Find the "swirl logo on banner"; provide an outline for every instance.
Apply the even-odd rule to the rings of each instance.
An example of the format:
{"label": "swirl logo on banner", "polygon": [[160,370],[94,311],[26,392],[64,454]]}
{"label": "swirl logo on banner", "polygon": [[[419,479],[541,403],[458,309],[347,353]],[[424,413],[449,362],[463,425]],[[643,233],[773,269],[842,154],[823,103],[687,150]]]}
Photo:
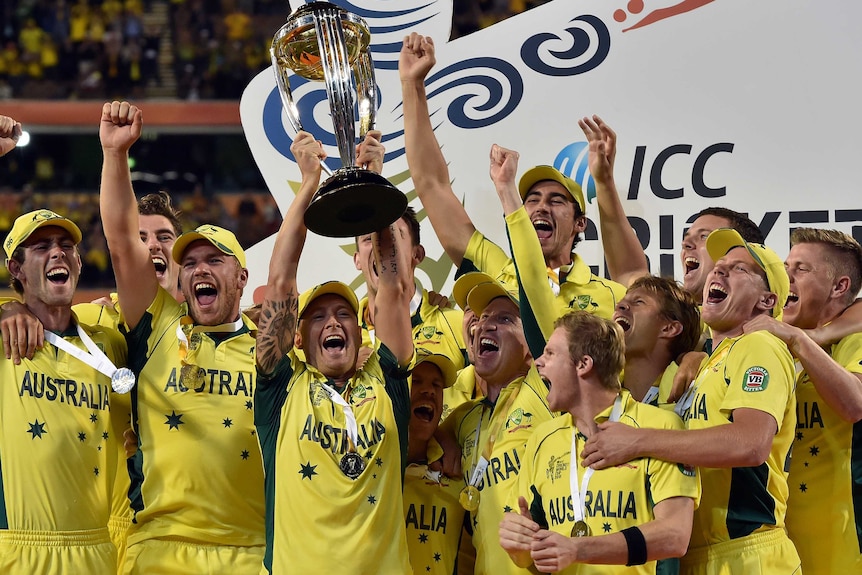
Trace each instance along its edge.
{"label": "swirl logo on banner", "polygon": [[[454,270],[425,219],[406,166],[397,62],[403,36],[415,31],[435,39],[437,63],[426,81],[432,123],[448,163],[454,189],[479,230],[507,248],[501,208],[488,175],[490,146],[495,143],[521,152],[519,174],[535,164],[551,164],[584,186],[590,222],[578,251],[597,273],[604,274],[594,186],[587,167],[587,145],[576,120],[597,113],[618,132],[615,174],[621,199],[655,273],[680,276],[679,242],[694,213],[709,206],[722,206],[747,213],[767,235],[767,243],[785,257],[790,229],[801,226],[833,227],[862,238],[862,209],[855,193],[856,134],[862,133],[862,117],[858,105],[862,83],[847,70],[856,70],[862,42],[845,22],[862,20],[862,4],[848,3],[839,13],[804,0],[771,0],[744,4],[712,0],[580,0],[555,0],[457,40],[449,41],[454,0],[332,0],[336,4],[364,18],[369,25],[380,99],[377,125],[387,150],[383,174],[406,194],[423,223],[422,242],[429,254],[416,273],[425,288],[447,292]],[[294,134],[284,118],[273,72],[268,67],[248,84],[241,101],[241,120],[253,156],[283,214],[292,200],[301,176],[289,149]],[[309,235],[300,269],[300,289],[331,279],[344,280],[362,294],[365,286],[352,261],[353,241]],[[324,143],[330,169],[340,167],[324,84],[292,77],[290,85],[305,128]],[[248,249],[250,277],[243,304],[261,300],[274,237]]]}

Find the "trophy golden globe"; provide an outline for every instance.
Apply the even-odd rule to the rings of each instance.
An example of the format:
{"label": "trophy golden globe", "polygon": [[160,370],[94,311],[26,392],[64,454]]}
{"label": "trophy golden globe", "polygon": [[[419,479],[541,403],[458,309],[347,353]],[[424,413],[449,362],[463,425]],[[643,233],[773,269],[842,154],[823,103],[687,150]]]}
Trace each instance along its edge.
{"label": "trophy golden globe", "polygon": [[374,127],[377,108],[377,91],[372,60],[369,53],[370,33],[364,19],[329,2],[318,1],[299,6],[273,37],[271,56],[277,83],[286,117],[294,130],[302,130],[298,109],[293,100],[289,79],[292,72],[310,81],[324,81],[342,167],[333,174],[323,165],[330,177],[322,183],[310,202],[304,217],[307,228],[318,235],[333,237],[352,237],[374,232],[392,223],[402,216],[407,205],[406,196],[381,175],[355,166],[356,124],[358,120],[360,140]]}

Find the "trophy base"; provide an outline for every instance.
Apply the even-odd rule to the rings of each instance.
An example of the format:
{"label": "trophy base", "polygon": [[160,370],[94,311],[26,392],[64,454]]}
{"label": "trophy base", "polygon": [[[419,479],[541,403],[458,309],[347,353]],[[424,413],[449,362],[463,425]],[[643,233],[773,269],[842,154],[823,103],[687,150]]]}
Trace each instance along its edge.
{"label": "trophy base", "polygon": [[314,233],[326,237],[355,237],[377,231],[395,221],[402,216],[407,206],[407,198],[401,191],[382,176],[362,168],[349,167],[338,170],[319,187],[305,212],[304,219],[307,228]]}

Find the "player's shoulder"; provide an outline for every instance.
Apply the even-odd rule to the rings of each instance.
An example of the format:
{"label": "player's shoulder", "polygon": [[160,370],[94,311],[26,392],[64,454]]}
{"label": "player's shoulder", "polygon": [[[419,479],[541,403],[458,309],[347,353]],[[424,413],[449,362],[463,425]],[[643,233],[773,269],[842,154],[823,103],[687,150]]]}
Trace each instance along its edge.
{"label": "player's shoulder", "polygon": [[626,411],[623,415],[622,421],[635,427],[641,428],[664,429],[682,429],[684,425],[681,419],[674,411],[647,404],[641,402],[633,401]]}

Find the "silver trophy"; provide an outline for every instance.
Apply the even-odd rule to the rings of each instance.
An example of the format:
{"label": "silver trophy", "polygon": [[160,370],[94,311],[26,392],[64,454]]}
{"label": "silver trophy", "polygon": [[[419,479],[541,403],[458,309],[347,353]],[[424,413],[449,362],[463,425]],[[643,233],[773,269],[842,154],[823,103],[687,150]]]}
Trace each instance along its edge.
{"label": "silver trophy", "polygon": [[369,52],[370,35],[367,24],[362,18],[328,2],[318,1],[303,5],[296,9],[274,36],[271,48],[271,58],[285,113],[293,129],[298,131],[303,129],[291,91],[289,79],[292,72],[311,81],[324,81],[342,166],[323,183],[313,197],[304,217],[307,228],[317,234],[330,237],[354,237],[379,230],[400,218],[407,205],[407,197],[381,175],[355,166],[356,113],[358,109],[359,139],[364,138],[367,132],[374,128],[377,108],[377,93],[373,64]]}

